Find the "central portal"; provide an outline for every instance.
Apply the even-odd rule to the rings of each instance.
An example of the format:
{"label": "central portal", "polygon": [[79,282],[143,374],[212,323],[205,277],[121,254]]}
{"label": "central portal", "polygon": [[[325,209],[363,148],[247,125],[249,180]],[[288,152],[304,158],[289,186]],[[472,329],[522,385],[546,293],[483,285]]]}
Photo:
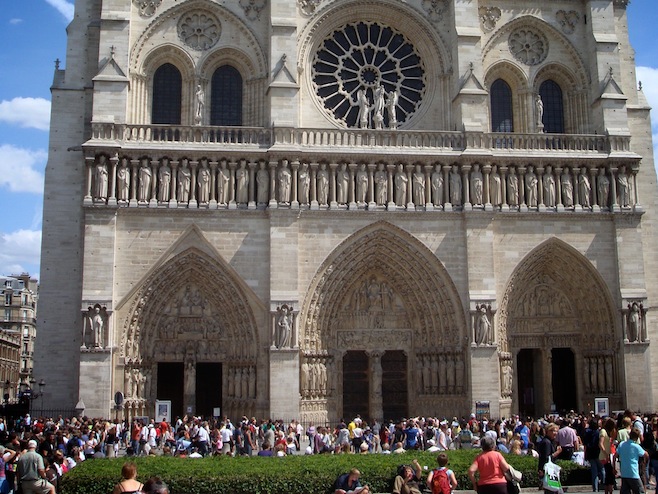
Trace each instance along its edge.
{"label": "central portal", "polygon": [[[173,420],[188,413],[209,417],[213,416],[213,408],[222,408],[222,363],[198,363],[191,367],[186,365],[182,362],[159,362],[157,373],[157,399],[171,401],[171,411]],[[194,381],[194,390],[186,389],[186,382]],[[191,403],[195,404],[194,409],[190,410]],[[193,398],[186,403],[186,397]],[[194,394],[190,395],[191,390]]]}

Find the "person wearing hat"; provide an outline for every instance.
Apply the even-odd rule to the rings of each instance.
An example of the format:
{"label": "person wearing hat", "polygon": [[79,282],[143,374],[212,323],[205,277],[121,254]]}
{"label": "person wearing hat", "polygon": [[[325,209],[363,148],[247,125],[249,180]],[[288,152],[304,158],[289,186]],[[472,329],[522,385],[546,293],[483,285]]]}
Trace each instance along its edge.
{"label": "person wearing hat", "polygon": [[23,494],[55,494],[55,488],[51,483],[46,480],[46,475],[43,457],[36,452],[37,444],[35,440],[28,441],[28,451],[21,455],[17,462],[17,477],[22,490]]}

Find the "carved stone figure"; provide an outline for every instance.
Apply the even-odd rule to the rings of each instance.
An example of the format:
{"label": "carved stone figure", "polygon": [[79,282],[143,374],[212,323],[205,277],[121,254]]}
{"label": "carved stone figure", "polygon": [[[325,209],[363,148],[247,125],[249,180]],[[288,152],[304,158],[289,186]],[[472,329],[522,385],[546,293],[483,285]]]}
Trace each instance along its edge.
{"label": "carved stone figure", "polygon": [[226,162],[222,161],[218,170],[217,178],[218,190],[218,203],[222,205],[228,204],[230,196],[230,171],[226,167]]}
{"label": "carved stone figure", "polygon": [[551,166],[547,165],[543,179],[544,203],[547,207],[556,207],[556,186],[555,179],[553,175]]}
{"label": "carved stone figure", "polygon": [[195,95],[196,99],[195,116],[195,122],[197,125],[201,125],[203,117],[203,113],[205,104],[205,97],[204,92],[201,85],[197,85],[197,89]]}
{"label": "carved stone figure", "polygon": [[487,314],[487,309],[484,305],[480,305],[477,309],[474,319],[475,341],[478,346],[491,344],[493,340],[492,335],[492,328],[491,323]]}
{"label": "carved stone figure", "polygon": [[475,164],[471,173],[471,179],[472,195],[471,199],[473,204],[478,205],[483,205],[483,176],[479,165]]}
{"label": "carved stone figure", "polygon": [[384,165],[380,163],[374,177],[375,185],[375,190],[376,202],[378,206],[385,205],[387,200],[387,174],[384,169]]}
{"label": "carved stone figure", "polygon": [[444,177],[443,176],[440,165],[438,165],[435,171],[432,173],[431,178],[432,202],[435,206],[439,206],[443,204]]}
{"label": "carved stone figure", "polygon": [[528,170],[525,177],[526,181],[526,199],[528,207],[537,207],[538,203],[538,180],[532,165],[529,165],[527,170]]}
{"label": "carved stone figure", "polygon": [[608,207],[609,203],[609,194],[610,182],[607,176],[605,168],[600,168],[599,173],[597,180],[597,187],[599,206],[603,208]]}
{"label": "carved stone figure", "polygon": [[395,201],[397,206],[404,206],[406,201],[407,194],[408,178],[405,172],[402,164],[398,165],[398,170],[395,176]]}
{"label": "carved stone figure", "polygon": [[393,90],[387,93],[386,101],[386,105],[389,122],[389,128],[396,131],[398,122],[397,121],[397,105],[399,98],[399,92]]}
{"label": "carved stone figure", "polygon": [[505,364],[502,369],[503,379],[503,394],[507,396],[512,393],[513,377],[513,373],[512,368],[509,364]]}
{"label": "carved stone figure", "polygon": [[117,171],[117,198],[119,202],[128,202],[130,198],[129,196],[130,182],[130,171],[127,165],[127,158],[122,158],[120,166]]}
{"label": "carved stone figure", "polygon": [[591,203],[590,197],[591,193],[591,186],[589,178],[587,175],[587,171],[584,167],[578,177],[580,202],[583,207],[590,207]]}
{"label": "carved stone figure", "polygon": [[368,184],[368,175],[365,164],[361,164],[356,174],[356,196],[357,194],[356,202],[361,205],[365,204],[367,200]]}
{"label": "carved stone figure", "polygon": [[171,182],[171,169],[168,164],[169,160],[166,158],[164,158],[162,164],[159,169],[158,174],[158,199],[160,203],[168,202],[170,198]]}
{"label": "carved stone figure", "polygon": [[299,185],[298,190],[298,202],[301,204],[309,204],[310,188],[310,175],[308,165],[307,163],[303,163],[298,173],[298,181]]}
{"label": "carved stone figure", "polygon": [[383,115],[385,104],[385,91],[382,85],[380,85],[374,90],[373,118],[375,126],[375,129],[383,129]]}
{"label": "carved stone figure", "polygon": [[286,160],[284,160],[281,167],[278,172],[279,188],[279,202],[285,204],[290,204],[291,186],[291,173]]}
{"label": "carved stone figure", "polygon": [[450,174],[450,201],[453,206],[457,206],[461,205],[462,197],[462,180],[457,166],[453,164]]}
{"label": "carved stone figure", "polygon": [[358,124],[360,128],[369,128],[369,120],[370,104],[367,96],[365,90],[359,89],[357,93],[357,104],[359,108],[357,118]]}
{"label": "carved stone figure", "polygon": [[338,171],[336,180],[337,184],[337,202],[340,204],[346,204],[348,200],[349,172],[347,170],[347,166],[344,162]]}
{"label": "carved stone figure", "polygon": [[538,93],[535,98],[535,105],[537,121],[537,127],[539,128],[543,128],[543,123],[544,105],[541,97]]}
{"label": "carved stone figure", "polygon": [[257,203],[262,204],[268,203],[269,199],[269,174],[265,167],[265,162],[261,161],[259,165],[259,169],[256,175],[257,195]]}
{"label": "carved stone figure", "polygon": [[188,163],[186,159],[183,159],[181,165],[182,166],[178,169],[177,186],[178,189],[177,194],[177,200],[179,203],[186,204],[188,203],[190,198],[191,182],[191,172],[188,166]]}
{"label": "carved stone figure", "polygon": [[103,345],[103,335],[104,323],[103,316],[99,307],[94,308],[94,314],[92,317],[93,346],[96,348],[101,348]]}
{"label": "carved stone figure", "polygon": [[422,170],[420,165],[416,165],[414,173],[412,179],[412,185],[413,201],[415,205],[420,206],[425,205],[425,176]]}
{"label": "carved stone figure", "polygon": [[150,197],[152,175],[152,171],[148,165],[148,159],[142,159],[142,164],[139,171],[139,194],[138,201],[144,203],[149,201]]}
{"label": "carved stone figure", "polygon": [[632,342],[639,341],[641,318],[641,312],[640,307],[637,302],[632,302],[634,303],[628,305],[629,313],[628,311],[627,337],[628,341]]}
{"label": "carved stone figure", "polygon": [[518,177],[515,172],[515,168],[510,168],[507,178],[508,200],[508,204],[511,206],[518,206],[519,200],[519,196],[518,194],[519,190],[519,186]]}
{"label": "carved stone figure", "polygon": [[207,161],[203,160],[201,168],[199,169],[197,181],[198,181],[198,200],[200,204],[207,204],[210,199],[210,171],[208,168]]}
{"label": "carved stone figure", "polygon": [[571,207],[574,205],[573,200],[573,185],[571,175],[567,166],[564,171],[561,177],[562,195],[563,205],[566,207]]}
{"label": "carved stone figure", "polygon": [[249,173],[246,167],[246,163],[242,161],[239,167],[236,171],[236,202],[244,204],[248,203],[249,197],[248,184],[249,186]]}
{"label": "carved stone figure", "polygon": [[627,207],[631,205],[630,198],[630,185],[628,176],[626,173],[626,167],[622,165],[619,169],[617,179],[617,185],[619,200],[619,205],[622,207]]}
{"label": "carved stone figure", "polygon": [[106,200],[108,196],[108,174],[107,159],[105,155],[100,155],[99,160],[95,168],[95,178],[94,199]]}
{"label": "carved stone figure", "polygon": [[328,205],[329,181],[329,174],[326,168],[326,163],[320,164],[320,169],[317,174],[317,197],[319,205]]}
{"label": "carved stone figure", "polygon": [[275,338],[275,344],[276,348],[288,348],[291,344],[292,331],[293,317],[292,310],[289,306],[285,305],[277,309],[276,325]]}
{"label": "carved stone figure", "polygon": [[490,177],[490,203],[494,206],[500,206],[502,202],[501,197],[501,178],[496,166],[494,165],[491,172]]}

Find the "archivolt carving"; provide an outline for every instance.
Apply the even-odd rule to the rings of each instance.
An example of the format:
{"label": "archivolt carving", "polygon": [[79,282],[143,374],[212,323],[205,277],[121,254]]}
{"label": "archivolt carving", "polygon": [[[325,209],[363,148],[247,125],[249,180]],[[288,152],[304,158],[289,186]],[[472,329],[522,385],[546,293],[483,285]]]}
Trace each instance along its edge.
{"label": "archivolt carving", "polygon": [[140,15],[144,17],[149,17],[155,14],[156,11],[161,4],[163,0],[133,0],[133,3],[138,7]]}
{"label": "archivolt carving", "polygon": [[186,349],[192,342],[197,361],[213,361],[226,360],[251,363],[255,358],[258,345],[258,338],[254,316],[243,292],[234,279],[212,259],[195,249],[190,249],[171,260],[144,282],[141,289],[135,294],[123,328],[119,355],[124,358],[127,365],[138,365],[152,362],[156,357],[162,361],[183,361]]}
{"label": "archivolt carving", "polygon": [[583,256],[558,239],[551,239],[530,253],[516,268],[510,280],[502,302],[499,320],[499,330],[501,350],[507,352],[511,348],[529,347],[534,348],[567,346],[594,349],[598,348],[611,350],[617,347],[616,326],[609,290],[596,271]]}

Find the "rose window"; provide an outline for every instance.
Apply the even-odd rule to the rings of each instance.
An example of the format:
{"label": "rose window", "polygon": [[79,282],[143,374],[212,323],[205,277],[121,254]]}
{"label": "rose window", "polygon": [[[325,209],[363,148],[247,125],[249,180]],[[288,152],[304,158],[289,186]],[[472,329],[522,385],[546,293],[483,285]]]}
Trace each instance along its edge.
{"label": "rose window", "polygon": [[535,65],[540,63],[546,58],[548,51],[548,40],[542,34],[526,28],[522,28],[516,30],[510,34],[508,42],[510,51],[517,60],[528,65]]}
{"label": "rose window", "polygon": [[393,128],[409,119],[420,105],[425,87],[425,71],[421,60],[411,42],[402,34],[389,27],[373,22],[360,22],[347,25],[333,32],[319,47],[312,64],[312,78],[315,91],[327,112],[336,120],[349,127],[380,128]]}
{"label": "rose window", "polygon": [[178,31],[179,37],[182,41],[193,49],[198,50],[207,50],[216,44],[219,39],[221,29],[219,20],[214,15],[204,12],[187,14],[181,18],[178,25]]}

